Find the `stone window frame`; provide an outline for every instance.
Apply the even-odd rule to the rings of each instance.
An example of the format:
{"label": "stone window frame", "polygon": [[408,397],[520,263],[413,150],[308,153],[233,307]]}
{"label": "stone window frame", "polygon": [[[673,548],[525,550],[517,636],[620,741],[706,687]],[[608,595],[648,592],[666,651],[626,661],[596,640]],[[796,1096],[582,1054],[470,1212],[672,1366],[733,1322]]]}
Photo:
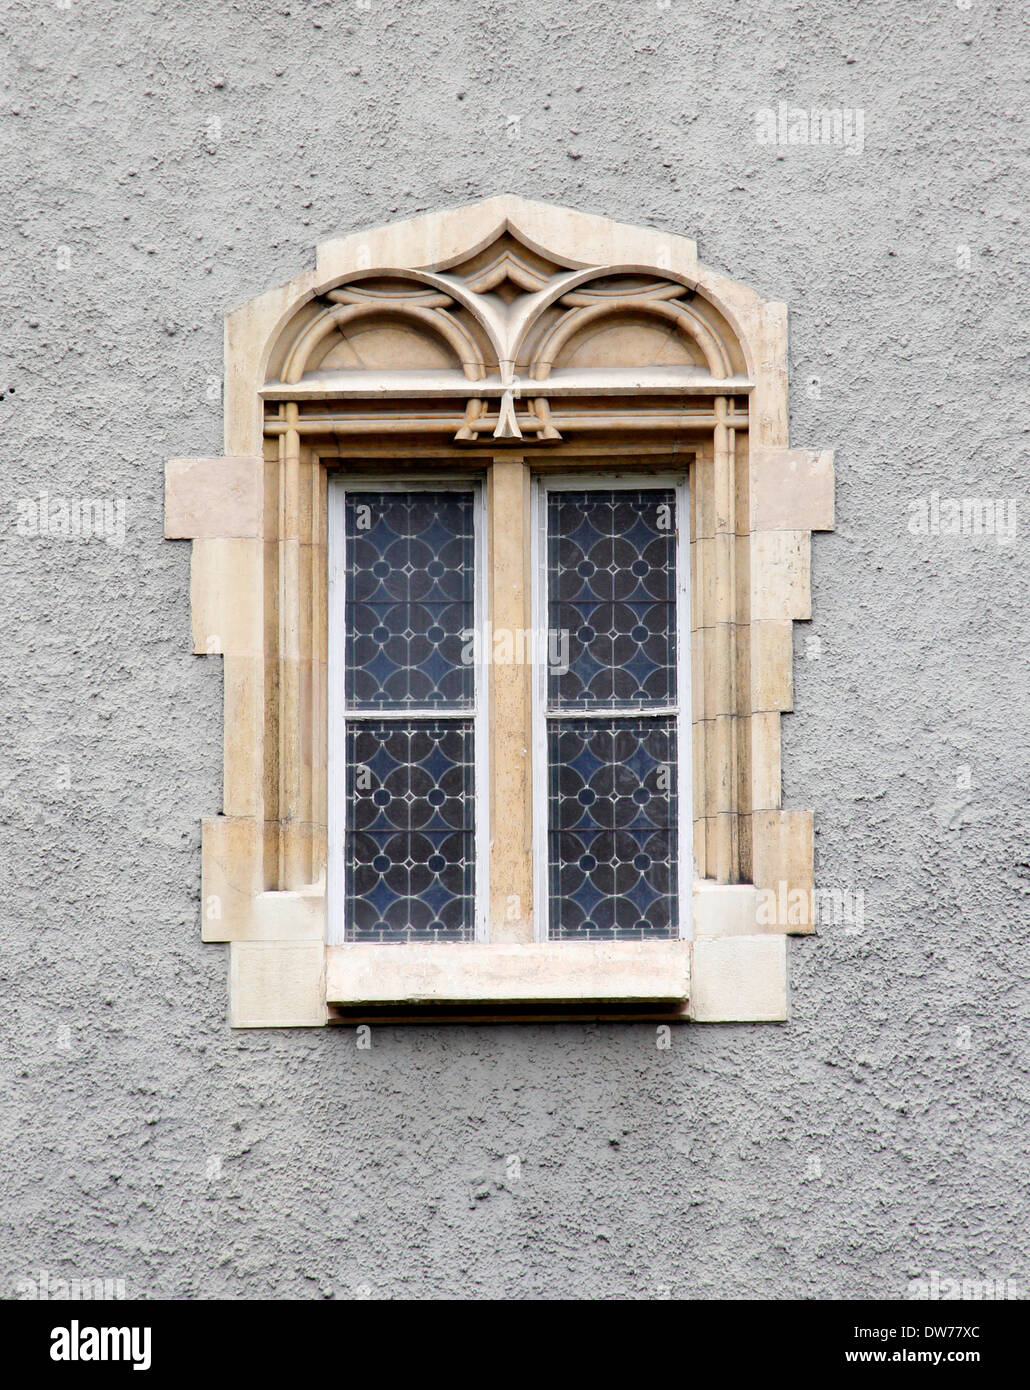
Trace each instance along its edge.
{"label": "stone window frame", "polygon": [[[693,240],[507,195],[323,243],[313,268],[227,316],[224,457],[170,460],[166,467],[166,538],[192,540],[191,603],[195,652],[222,654],[224,673],[223,813],[203,821],[202,935],[230,945],[229,1018],[234,1027],[319,1026],[327,1022],[427,1018],[643,1018],[697,1021],[784,1021],[788,1013],[786,935],[811,931],[757,913],[759,891],[813,889],[812,813],[781,807],[779,719],[792,705],[792,622],[810,618],[810,534],[833,529],[833,454],[788,447],[787,308],[698,263]],[[691,645],[695,872],[692,939],[680,942],[534,943],[531,912],[505,916],[509,897],[532,903],[532,815],[493,821],[490,942],[435,947],[326,945],[327,468],[466,467],[486,470],[492,621],[528,627],[531,473],[630,461],[645,469],[690,465]],[[531,807],[527,682],[495,668],[491,682],[493,802]],[[419,372],[319,370],[318,352],[353,353],[354,330],[397,320],[402,341],[431,336],[444,347],[417,349]],[[672,372],[637,362],[653,321],[665,323],[688,356]]]}

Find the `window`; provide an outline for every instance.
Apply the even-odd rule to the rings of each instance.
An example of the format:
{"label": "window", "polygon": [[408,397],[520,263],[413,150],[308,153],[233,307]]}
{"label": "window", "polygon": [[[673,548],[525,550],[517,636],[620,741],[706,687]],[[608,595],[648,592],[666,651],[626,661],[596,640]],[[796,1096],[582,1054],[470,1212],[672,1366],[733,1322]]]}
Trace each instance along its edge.
{"label": "window", "polygon": [[536,920],[539,940],[639,940],[688,937],[692,872],[690,796],[689,691],[688,503],[685,478],[660,480],[638,475],[536,481],[537,611],[545,616],[552,660],[537,669],[534,692]]}
{"label": "window", "polygon": [[486,697],[482,665],[470,659],[469,636],[483,625],[482,490],[478,484],[363,482],[352,484],[334,478],[330,488],[329,778],[330,820],[329,942],[456,942],[486,939],[486,877],[488,863]]}
{"label": "window", "polygon": [[[505,195],[323,244],[312,269],[234,311],[226,322],[225,457],[168,461],[165,536],[192,540],[190,592],[195,652],[218,654],[224,665],[223,803],[202,825],[203,939],[229,943],[232,1026],[312,1026],[364,1017],[652,1017],[709,1021],[786,1018],[786,933],[806,930],[757,909],[813,890],[812,813],[781,805],[780,717],[792,708],[792,622],[810,618],[810,535],[833,527],[833,456],[789,447],[786,308],[700,264],[692,240]],[[544,661],[494,656],[494,636],[517,653],[527,634],[546,633]]]}
{"label": "window", "polygon": [[658,481],[647,475],[538,482],[541,563],[534,562],[540,619],[530,634],[496,630],[484,591],[482,487],[477,483],[330,480],[329,783],[330,817],[329,942],[412,944],[488,940],[489,795],[486,673],[491,662],[529,662],[534,676],[534,836],[537,846],[533,914],[538,940],[644,940],[689,937],[690,843],[689,730],[687,648],[686,482],[682,477]]}

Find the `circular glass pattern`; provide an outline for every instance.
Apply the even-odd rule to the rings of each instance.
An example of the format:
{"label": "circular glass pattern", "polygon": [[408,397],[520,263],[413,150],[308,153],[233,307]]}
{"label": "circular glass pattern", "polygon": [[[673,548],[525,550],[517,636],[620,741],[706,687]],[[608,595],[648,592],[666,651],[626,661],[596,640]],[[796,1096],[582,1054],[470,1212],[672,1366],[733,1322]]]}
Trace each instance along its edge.
{"label": "circular glass pattern", "polygon": [[666,716],[623,718],[553,720],[548,729],[549,909],[551,935],[558,939],[641,939],[676,936],[678,917],[676,887],[678,845],[677,810],[674,776],[676,747],[674,719]]}
{"label": "circular glass pattern", "polygon": [[467,644],[460,635],[472,629],[475,619],[473,493],[413,491],[409,492],[347,492],[346,505],[345,647],[346,655],[345,695],[349,708],[369,710],[413,706],[433,708],[471,708],[474,696],[475,665],[462,657]]}
{"label": "circular glass pattern", "polygon": [[669,489],[612,490],[552,491],[548,497],[548,629],[568,633],[568,661],[549,669],[549,702],[565,709],[670,705],[676,701],[676,528],[675,491]]}
{"label": "circular glass pattern", "polygon": [[382,941],[460,941],[473,939],[475,854],[474,736],[471,719],[355,720],[347,725],[348,790],[345,919],[347,940]]}

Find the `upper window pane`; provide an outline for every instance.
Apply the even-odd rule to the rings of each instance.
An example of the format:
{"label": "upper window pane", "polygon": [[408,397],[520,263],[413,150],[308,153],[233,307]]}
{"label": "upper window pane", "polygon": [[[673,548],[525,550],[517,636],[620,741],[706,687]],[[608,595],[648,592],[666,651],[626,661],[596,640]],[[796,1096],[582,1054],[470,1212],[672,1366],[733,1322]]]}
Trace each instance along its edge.
{"label": "upper window pane", "polygon": [[368,492],[348,492],[346,500],[346,698],[349,709],[361,710],[415,707],[472,709],[474,701],[474,664],[461,658],[467,635],[474,625],[474,516],[472,492]]}
{"label": "upper window pane", "polygon": [[676,702],[676,501],[673,489],[554,491],[548,496],[548,623],[550,630],[568,634],[568,662],[549,668],[549,704],[566,709],[668,706]]}

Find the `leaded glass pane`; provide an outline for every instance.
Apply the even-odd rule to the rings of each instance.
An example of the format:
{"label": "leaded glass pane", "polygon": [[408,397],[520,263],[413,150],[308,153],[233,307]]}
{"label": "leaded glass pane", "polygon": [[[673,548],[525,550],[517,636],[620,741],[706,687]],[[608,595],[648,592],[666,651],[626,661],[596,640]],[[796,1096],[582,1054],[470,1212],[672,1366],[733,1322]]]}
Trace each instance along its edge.
{"label": "leaded glass pane", "polygon": [[347,730],[348,823],[347,827],[346,914],[348,940],[371,942],[412,942],[465,941],[474,939],[474,836],[475,818],[474,737],[472,720],[353,720]]}
{"label": "leaded glass pane", "polygon": [[474,623],[474,517],[472,492],[368,492],[348,492],[346,499],[346,698],[349,709],[366,710],[404,708],[471,708],[474,700],[474,663],[461,658]]}
{"label": "leaded glass pane", "polygon": [[549,860],[550,936],[555,939],[582,940],[666,938],[677,936],[677,845],[676,726],[673,717],[614,718],[564,719],[549,722]]}
{"label": "leaded glass pane", "polygon": [[675,492],[671,489],[552,491],[548,499],[548,624],[551,631],[569,634],[567,671],[552,666],[549,675],[549,704],[565,709],[588,709],[623,706],[662,707],[676,702],[676,533]]}

